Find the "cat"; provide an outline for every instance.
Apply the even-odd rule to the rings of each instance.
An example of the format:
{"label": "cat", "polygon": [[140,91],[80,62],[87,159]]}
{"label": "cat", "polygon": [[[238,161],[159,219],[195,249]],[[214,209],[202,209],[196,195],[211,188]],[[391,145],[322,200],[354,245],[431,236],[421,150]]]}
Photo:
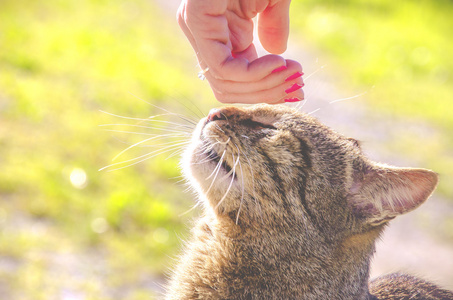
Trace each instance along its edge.
{"label": "cat", "polygon": [[453,293],[407,275],[394,275],[380,278],[369,283],[370,261],[375,250],[375,242],[391,219],[417,208],[431,195],[437,185],[438,175],[426,169],[398,168],[373,162],[365,157],[357,141],[340,135],[310,116],[285,106],[260,104],[246,107],[229,106],[213,110],[199,122],[182,160],[183,172],[197,192],[204,207],[202,216],[197,223],[169,282],[166,299],[415,299],[453,299]]}

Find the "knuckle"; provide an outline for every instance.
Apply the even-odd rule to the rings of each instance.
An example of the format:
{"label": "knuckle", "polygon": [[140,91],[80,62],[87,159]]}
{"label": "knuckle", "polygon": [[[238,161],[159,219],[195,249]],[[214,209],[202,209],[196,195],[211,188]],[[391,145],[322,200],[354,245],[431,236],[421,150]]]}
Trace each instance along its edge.
{"label": "knuckle", "polygon": [[185,24],[185,13],[184,13],[185,11],[182,5],[178,8],[178,9],[176,13],[176,18],[177,22],[179,25],[184,24]]}

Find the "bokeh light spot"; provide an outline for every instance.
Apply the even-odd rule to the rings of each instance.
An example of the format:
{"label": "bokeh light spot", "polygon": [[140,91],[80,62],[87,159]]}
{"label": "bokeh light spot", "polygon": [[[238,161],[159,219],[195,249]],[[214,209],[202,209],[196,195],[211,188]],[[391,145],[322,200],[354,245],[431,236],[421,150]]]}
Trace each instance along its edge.
{"label": "bokeh light spot", "polygon": [[158,228],[154,231],[153,236],[153,238],[155,242],[164,244],[165,243],[168,241],[169,237],[169,231],[164,228]]}
{"label": "bokeh light spot", "polygon": [[72,185],[76,188],[81,189],[85,188],[87,184],[87,175],[85,171],[83,169],[79,168],[75,168],[71,171],[70,176],[70,181]]}

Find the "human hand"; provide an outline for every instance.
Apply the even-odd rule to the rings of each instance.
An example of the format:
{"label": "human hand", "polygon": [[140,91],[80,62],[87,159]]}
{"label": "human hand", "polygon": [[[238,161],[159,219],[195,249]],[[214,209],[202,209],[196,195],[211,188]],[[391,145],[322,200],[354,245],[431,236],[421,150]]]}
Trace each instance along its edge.
{"label": "human hand", "polygon": [[[272,103],[295,102],[304,99],[302,74],[302,67],[297,61],[287,60],[278,55],[286,50],[286,45],[289,32],[289,10],[290,0],[183,0],[177,14],[178,23],[190,42],[196,53],[200,67],[205,70],[204,75],[208,81],[218,101],[225,103]],[[258,33],[260,41],[265,49],[272,54],[259,57],[253,44],[253,19],[258,13]]]}

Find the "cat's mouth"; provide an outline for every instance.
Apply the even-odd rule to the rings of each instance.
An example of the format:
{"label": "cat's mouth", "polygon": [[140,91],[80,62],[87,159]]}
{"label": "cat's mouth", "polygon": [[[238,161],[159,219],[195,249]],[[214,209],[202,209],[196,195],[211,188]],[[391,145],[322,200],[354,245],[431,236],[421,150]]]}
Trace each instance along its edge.
{"label": "cat's mouth", "polygon": [[218,155],[218,153],[211,149],[210,151],[206,153],[206,154],[208,161],[216,166],[216,168],[221,168],[228,174],[232,173],[232,169],[228,164],[225,159]]}

